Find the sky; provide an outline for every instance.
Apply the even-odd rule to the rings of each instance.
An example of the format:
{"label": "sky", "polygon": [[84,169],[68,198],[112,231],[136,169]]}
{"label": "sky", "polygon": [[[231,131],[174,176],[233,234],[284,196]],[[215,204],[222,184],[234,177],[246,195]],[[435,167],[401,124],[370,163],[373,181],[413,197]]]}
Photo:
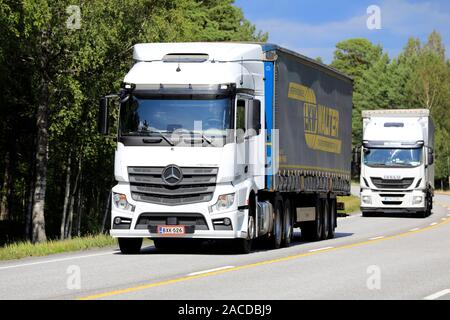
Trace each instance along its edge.
{"label": "sky", "polygon": [[[446,55],[450,58],[450,0],[373,0],[369,1],[363,0],[247,0],[235,0],[235,5],[242,9],[246,18],[256,25],[257,29],[269,33],[269,42],[288,48],[313,58],[321,57],[326,64],[332,61],[336,43],[350,38],[363,37],[369,39],[372,43],[381,45],[392,59],[401,52],[409,37],[418,38],[424,42],[433,30],[439,31],[446,47]],[[379,8],[379,20],[375,20],[374,11],[366,12],[372,4]],[[379,21],[379,28],[374,28],[376,21]],[[367,27],[368,19],[372,28]]]}

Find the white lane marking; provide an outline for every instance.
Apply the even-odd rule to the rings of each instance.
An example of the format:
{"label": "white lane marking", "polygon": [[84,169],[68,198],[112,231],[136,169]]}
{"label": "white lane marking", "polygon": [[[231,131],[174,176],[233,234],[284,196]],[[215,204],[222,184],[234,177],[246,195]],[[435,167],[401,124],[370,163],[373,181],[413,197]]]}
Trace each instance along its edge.
{"label": "white lane marking", "polygon": [[414,228],[409,230],[410,232],[419,230],[419,228]]}
{"label": "white lane marking", "polygon": [[369,240],[375,240],[384,238],[384,236],[376,236],[378,237],[369,238]]}
{"label": "white lane marking", "polygon": [[325,247],[316,249],[312,249],[307,252],[313,252],[325,250],[334,248],[331,246],[328,247]]}
{"label": "white lane marking", "polygon": [[220,267],[212,269],[205,270],[201,271],[195,272],[188,274],[188,276],[193,276],[211,272],[223,270],[227,269],[234,268],[234,266],[223,266],[225,267]]}
{"label": "white lane marking", "polygon": [[103,253],[87,255],[70,257],[57,259],[48,260],[22,264],[12,265],[0,267],[0,270],[3,270],[16,268],[44,264],[59,262],[69,261],[71,260],[87,258],[113,254],[116,252],[106,252],[108,253]]}
{"label": "white lane marking", "polygon": [[440,291],[430,295],[424,298],[426,300],[434,300],[439,298],[450,293],[450,289],[446,289],[441,291]]}
{"label": "white lane marking", "polygon": [[429,225],[431,226],[437,225],[437,222],[434,222]]}

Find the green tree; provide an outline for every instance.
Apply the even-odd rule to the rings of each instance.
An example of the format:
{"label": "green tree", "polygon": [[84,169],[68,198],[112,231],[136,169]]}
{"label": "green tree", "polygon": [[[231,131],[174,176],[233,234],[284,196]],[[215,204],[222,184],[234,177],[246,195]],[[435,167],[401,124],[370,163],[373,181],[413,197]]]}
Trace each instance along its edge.
{"label": "green tree", "polygon": [[356,38],[343,41],[337,43],[336,48],[331,66],[341,71],[354,78],[356,81],[362,77],[364,72],[370,68],[372,64],[379,60],[382,55],[382,49],[380,45],[373,45],[369,40],[362,38]]}
{"label": "green tree", "polygon": [[[383,93],[377,86],[385,76],[386,66],[388,62],[388,58],[379,45],[374,45],[366,39],[357,38],[343,41],[337,43],[336,48],[331,66],[354,78],[354,93],[352,116],[352,125],[353,129],[352,142],[353,146],[361,145],[362,127],[361,111],[365,108],[370,109],[381,108],[380,104],[384,104]],[[365,73],[373,67],[371,66],[375,66],[372,72],[365,76]]]}
{"label": "green tree", "polygon": [[[141,42],[201,41],[265,41],[268,35],[256,31],[255,27],[244,17],[242,11],[233,5],[233,1],[203,0],[134,0],[112,1],[26,0],[20,1],[0,0],[0,80],[3,86],[4,100],[9,104],[1,108],[2,122],[0,128],[0,149],[11,156],[9,161],[0,160],[0,171],[3,175],[2,195],[10,195],[16,209],[6,219],[14,219],[26,224],[26,234],[31,233],[31,239],[36,242],[45,240],[47,235],[64,237],[71,236],[73,225],[78,235],[83,225],[86,231],[93,232],[103,229],[99,222],[114,179],[112,167],[113,163],[114,141],[100,136],[96,131],[97,102],[99,97],[110,92],[117,92],[122,78],[132,62],[132,45]],[[78,4],[81,12],[80,29],[69,27],[71,11],[66,11],[69,6]],[[6,204],[6,197],[1,196],[0,202]],[[3,138],[16,136],[17,141]]]}

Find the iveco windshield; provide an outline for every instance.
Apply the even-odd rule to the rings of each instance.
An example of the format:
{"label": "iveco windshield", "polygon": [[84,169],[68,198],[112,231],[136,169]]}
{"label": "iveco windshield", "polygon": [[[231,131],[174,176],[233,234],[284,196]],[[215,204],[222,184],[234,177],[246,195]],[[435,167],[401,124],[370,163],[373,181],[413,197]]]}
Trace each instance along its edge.
{"label": "iveco windshield", "polygon": [[377,167],[414,167],[419,166],[422,162],[422,148],[364,148],[364,164],[368,166]]}
{"label": "iveco windshield", "polygon": [[174,99],[155,99],[141,98],[131,95],[127,102],[122,104],[120,114],[120,132],[121,136],[138,136],[153,135],[166,137],[173,132],[182,133],[199,134],[205,137],[209,135],[218,136],[226,136],[226,130],[231,128],[232,102],[231,98],[215,99],[197,99],[188,100]]}

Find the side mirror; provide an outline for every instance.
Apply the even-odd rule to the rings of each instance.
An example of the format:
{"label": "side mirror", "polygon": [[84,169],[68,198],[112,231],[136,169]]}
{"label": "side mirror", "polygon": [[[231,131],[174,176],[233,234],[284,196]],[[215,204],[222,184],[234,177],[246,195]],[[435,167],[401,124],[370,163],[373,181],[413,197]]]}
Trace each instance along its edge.
{"label": "side mirror", "polygon": [[247,129],[252,129],[254,130],[250,130],[256,133],[255,135],[259,135],[259,134],[261,130],[261,102],[258,100],[251,100],[248,105],[247,120]]}
{"label": "side mirror", "polygon": [[107,135],[109,130],[109,102],[107,98],[103,96],[100,100],[99,104],[98,121],[98,132],[103,135]]}
{"label": "side mirror", "polygon": [[428,148],[428,159],[427,163],[428,165],[432,165],[434,162],[434,152],[432,148]]}

